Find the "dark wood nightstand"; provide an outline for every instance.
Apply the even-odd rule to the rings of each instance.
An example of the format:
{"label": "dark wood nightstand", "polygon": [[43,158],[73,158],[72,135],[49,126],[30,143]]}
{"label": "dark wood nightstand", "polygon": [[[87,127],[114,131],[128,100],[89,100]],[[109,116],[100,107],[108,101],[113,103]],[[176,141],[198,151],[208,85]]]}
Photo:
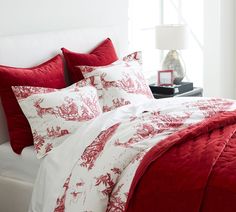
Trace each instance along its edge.
{"label": "dark wood nightstand", "polygon": [[203,95],[203,88],[198,87],[194,87],[194,89],[190,91],[184,93],[171,95],[161,94],[157,94],[153,93],[153,96],[157,99],[163,98],[174,97],[202,97]]}

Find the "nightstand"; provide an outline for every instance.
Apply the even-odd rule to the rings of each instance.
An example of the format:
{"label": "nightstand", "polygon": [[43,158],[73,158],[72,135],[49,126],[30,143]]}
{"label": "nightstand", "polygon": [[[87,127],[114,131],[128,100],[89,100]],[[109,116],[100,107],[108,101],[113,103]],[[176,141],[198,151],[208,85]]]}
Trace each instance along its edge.
{"label": "nightstand", "polygon": [[153,96],[157,99],[163,98],[174,97],[202,97],[203,95],[203,88],[198,87],[194,87],[193,90],[189,91],[184,93],[171,95],[161,94],[157,94],[153,93]]}

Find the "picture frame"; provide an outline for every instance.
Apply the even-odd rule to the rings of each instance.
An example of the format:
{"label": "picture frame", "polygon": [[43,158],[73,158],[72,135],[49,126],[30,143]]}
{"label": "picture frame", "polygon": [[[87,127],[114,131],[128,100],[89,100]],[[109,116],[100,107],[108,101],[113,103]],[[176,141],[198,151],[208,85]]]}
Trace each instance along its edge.
{"label": "picture frame", "polygon": [[173,70],[160,70],[158,71],[158,75],[157,84],[160,86],[173,86]]}

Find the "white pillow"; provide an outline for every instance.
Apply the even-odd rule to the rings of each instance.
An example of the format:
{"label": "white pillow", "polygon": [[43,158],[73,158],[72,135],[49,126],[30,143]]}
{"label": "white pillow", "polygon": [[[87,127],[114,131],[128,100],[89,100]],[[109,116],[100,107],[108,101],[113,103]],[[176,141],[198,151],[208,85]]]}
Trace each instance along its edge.
{"label": "white pillow", "polygon": [[71,135],[81,122],[87,121],[96,117],[102,113],[99,102],[96,89],[91,86],[87,86],[81,87],[81,84],[86,85],[82,82],[80,83],[76,83],[69,87],[61,90],[57,89],[23,86],[13,86],[12,89],[18,101],[21,108],[29,122],[32,132],[34,141],[34,145],[38,158],[45,156],[49,151],[63,142],[67,137]]}
{"label": "white pillow", "polygon": [[85,78],[95,77],[96,81],[96,86],[97,90],[101,93],[102,101],[101,105],[104,113],[105,112],[115,109],[115,108],[129,104],[137,104],[142,102],[148,99],[154,98],[150,89],[142,73],[142,67],[137,53],[126,56],[122,61],[119,61],[107,66],[94,67],[90,66],[78,66]]}

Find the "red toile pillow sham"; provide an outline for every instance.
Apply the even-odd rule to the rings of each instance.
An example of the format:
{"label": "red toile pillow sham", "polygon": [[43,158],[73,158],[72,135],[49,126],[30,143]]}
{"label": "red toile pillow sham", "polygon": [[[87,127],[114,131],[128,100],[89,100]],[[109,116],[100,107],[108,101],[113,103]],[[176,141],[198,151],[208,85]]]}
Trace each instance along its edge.
{"label": "red toile pillow sham", "polygon": [[[12,89],[16,97],[21,108],[29,122],[33,134],[34,146],[38,158],[42,158],[55,147],[58,146],[66,140],[69,136],[75,132],[82,123],[90,120],[99,116],[102,112],[95,87],[91,86],[85,86],[81,87],[80,83],[75,83],[72,85],[63,89],[59,89],[24,86],[13,86]],[[89,83],[90,80],[86,80],[88,81],[83,83]]]}

